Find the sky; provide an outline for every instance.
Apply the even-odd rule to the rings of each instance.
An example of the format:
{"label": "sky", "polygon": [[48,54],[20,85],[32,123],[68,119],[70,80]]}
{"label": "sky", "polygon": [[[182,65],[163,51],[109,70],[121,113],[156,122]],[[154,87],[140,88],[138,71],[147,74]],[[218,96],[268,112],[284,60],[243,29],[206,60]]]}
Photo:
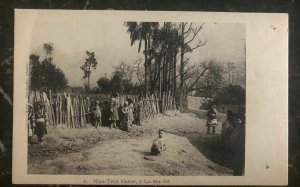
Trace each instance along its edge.
{"label": "sky", "polygon": [[[126,28],[122,22],[105,22],[93,17],[64,17],[52,15],[40,14],[36,19],[32,28],[31,43],[31,53],[34,53],[44,58],[43,43],[52,42],[55,47],[53,55],[53,61],[59,68],[63,70],[69,82],[69,86],[83,86],[84,80],[82,79],[83,73],[80,67],[84,62],[86,56],[85,51],[94,51],[98,63],[97,68],[91,72],[91,86],[95,86],[98,79],[106,74],[110,78],[114,66],[116,66],[122,61],[129,64],[144,56],[142,53],[138,53],[138,42],[131,46],[129,35]],[[214,58],[221,62],[227,63],[228,61],[235,63],[239,70],[245,72],[245,51],[246,33],[244,24],[236,23],[205,23],[204,27],[195,41],[207,39],[207,44],[199,48],[192,53],[187,55],[190,59],[190,64],[199,63],[206,59]],[[196,25],[201,23],[194,23]]]}

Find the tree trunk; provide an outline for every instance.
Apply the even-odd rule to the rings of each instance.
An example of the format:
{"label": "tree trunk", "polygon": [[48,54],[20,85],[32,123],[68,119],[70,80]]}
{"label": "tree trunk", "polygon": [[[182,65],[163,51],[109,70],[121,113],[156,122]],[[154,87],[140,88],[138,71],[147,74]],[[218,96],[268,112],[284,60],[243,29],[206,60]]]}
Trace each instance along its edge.
{"label": "tree trunk", "polygon": [[179,87],[180,95],[180,102],[179,100],[180,106],[180,111],[186,111],[187,108],[185,106],[187,105],[185,104],[186,92],[184,90],[184,52],[184,32],[185,26],[183,22],[181,24],[181,42],[180,59],[180,89]]}
{"label": "tree trunk", "polygon": [[171,78],[172,72],[172,55],[171,55],[167,58],[169,59],[168,64],[168,72],[167,70],[168,74],[168,94],[172,89],[172,82]]}
{"label": "tree trunk", "polygon": [[89,66],[88,79],[88,92],[90,92],[90,73],[91,75],[90,70],[90,66]]}
{"label": "tree trunk", "polygon": [[145,70],[145,95],[147,96],[149,91],[148,88],[148,67],[147,60],[148,62],[147,55],[147,41],[146,36],[144,40],[145,44],[145,49],[144,54],[145,60],[144,64]]}
{"label": "tree trunk", "polygon": [[176,91],[176,64],[177,58],[176,60],[177,52],[177,51],[174,52],[173,63],[173,89],[172,87],[173,91],[173,97],[175,97]]}
{"label": "tree trunk", "polygon": [[161,60],[160,58],[158,66],[158,70],[159,78],[158,76],[159,88],[159,95],[161,99],[162,95],[162,70],[161,65],[163,56],[162,58],[161,56]]}

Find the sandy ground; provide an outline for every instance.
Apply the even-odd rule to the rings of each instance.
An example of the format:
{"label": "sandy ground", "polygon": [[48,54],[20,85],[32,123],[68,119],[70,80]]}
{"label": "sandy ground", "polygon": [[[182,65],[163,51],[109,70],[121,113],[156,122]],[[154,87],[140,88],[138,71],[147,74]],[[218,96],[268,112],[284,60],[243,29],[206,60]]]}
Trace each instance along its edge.
{"label": "sandy ground", "polygon": [[[108,175],[176,175],[182,176],[193,175],[232,175],[232,169],[230,169],[230,153],[220,146],[220,124],[215,135],[205,133],[206,129],[205,125],[206,121],[204,117],[207,112],[197,109],[195,104],[190,106],[190,113],[178,113],[177,111],[169,112],[165,115],[161,115],[143,122],[143,126],[133,126],[128,133],[117,129],[110,129],[106,127],[101,127],[97,129],[90,127],[83,129],[68,129],[62,125],[48,128],[48,133],[45,137],[45,141],[43,145],[37,144],[28,145],[28,173],[33,174],[85,174]],[[166,143],[167,149],[161,156],[152,156],[149,154],[151,145],[154,138],[156,138],[158,129],[164,129],[166,133],[164,138]],[[220,115],[220,121],[224,120],[224,116]],[[34,137],[33,141],[37,141]]]}

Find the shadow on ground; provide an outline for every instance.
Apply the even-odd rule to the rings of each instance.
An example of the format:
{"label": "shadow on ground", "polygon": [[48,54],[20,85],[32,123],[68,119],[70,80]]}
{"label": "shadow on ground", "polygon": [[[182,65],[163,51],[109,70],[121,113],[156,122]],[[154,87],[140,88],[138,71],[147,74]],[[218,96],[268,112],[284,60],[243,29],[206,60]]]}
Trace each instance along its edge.
{"label": "shadow on ground", "polygon": [[233,169],[234,160],[233,159],[233,153],[229,150],[222,146],[221,139],[221,135],[219,134],[214,134],[194,133],[186,133],[176,132],[175,135],[186,137],[194,147],[195,147],[208,159],[215,163],[228,168]]}

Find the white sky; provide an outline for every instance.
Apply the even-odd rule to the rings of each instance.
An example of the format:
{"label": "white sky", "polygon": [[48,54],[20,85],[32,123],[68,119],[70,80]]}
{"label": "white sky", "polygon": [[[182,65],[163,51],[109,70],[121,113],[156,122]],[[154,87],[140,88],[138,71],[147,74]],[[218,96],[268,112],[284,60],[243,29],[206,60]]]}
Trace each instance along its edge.
{"label": "white sky", "polygon": [[[85,51],[87,50],[95,52],[96,58],[98,62],[97,69],[92,72],[91,79],[91,86],[96,86],[96,81],[106,73],[109,78],[114,67],[122,61],[132,63],[140,57],[144,57],[142,53],[138,54],[137,47],[138,43],[131,47],[130,44],[129,34],[127,32],[127,28],[123,26],[123,22],[101,22],[99,19],[91,17],[89,19],[77,17],[77,20],[73,17],[60,17],[53,15],[41,14],[36,20],[32,32],[31,45],[32,43],[31,51],[39,55],[44,59],[44,54],[42,50],[42,44],[48,42],[54,43],[55,49],[53,56],[55,64],[64,71],[69,81],[69,85],[74,86],[82,86],[84,81],[82,78],[83,73],[80,67],[84,62],[86,56]],[[212,58],[225,62],[231,61],[235,63],[241,71],[245,71],[245,38],[246,36],[244,24],[224,23],[205,23],[204,28],[199,36],[202,39],[207,39],[207,43],[204,47],[199,48],[189,55],[190,59],[190,63],[198,63],[205,59]]]}

